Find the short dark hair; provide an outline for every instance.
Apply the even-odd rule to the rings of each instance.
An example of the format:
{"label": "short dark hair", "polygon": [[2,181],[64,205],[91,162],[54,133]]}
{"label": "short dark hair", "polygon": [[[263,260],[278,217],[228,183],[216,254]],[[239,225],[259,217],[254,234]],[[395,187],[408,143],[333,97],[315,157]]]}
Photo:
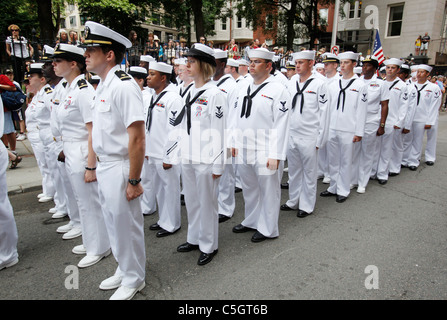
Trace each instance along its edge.
{"label": "short dark hair", "polygon": [[124,57],[125,52],[120,51],[115,48],[114,47],[105,45],[106,46],[100,46],[103,53],[106,54],[110,51],[113,51],[115,56],[115,64],[121,64],[122,61]]}

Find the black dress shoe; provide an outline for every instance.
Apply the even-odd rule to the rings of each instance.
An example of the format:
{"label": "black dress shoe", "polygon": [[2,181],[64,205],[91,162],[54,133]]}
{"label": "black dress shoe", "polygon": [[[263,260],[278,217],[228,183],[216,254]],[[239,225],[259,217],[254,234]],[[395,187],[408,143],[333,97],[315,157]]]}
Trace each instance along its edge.
{"label": "black dress shoe", "polygon": [[222,214],[219,214],[219,223],[225,222],[226,221],[230,219],[231,218],[227,216]]}
{"label": "black dress shoe", "polygon": [[284,204],[280,206],[280,210],[285,211],[292,211],[296,209],[293,209],[288,206],[286,205],[288,204]]}
{"label": "black dress shoe", "polygon": [[170,232],[166,230],[162,229],[156,233],[156,237],[160,237],[158,238],[164,237],[175,234],[180,228],[174,231],[175,232]]}
{"label": "black dress shoe", "polygon": [[235,193],[239,193],[243,191],[241,188],[237,187],[235,187]]}
{"label": "black dress shoe", "polygon": [[297,215],[297,217],[302,218],[306,217],[311,214],[313,213],[309,213],[299,209]]}
{"label": "black dress shoe", "polygon": [[425,163],[430,166],[433,166],[434,164],[434,162],[432,161],[426,161]]}
{"label": "black dress shoe", "polygon": [[187,242],[177,247],[177,251],[180,252],[188,252],[199,249],[199,245],[194,245]]}
{"label": "black dress shoe", "polygon": [[257,243],[257,242],[261,242],[269,238],[266,237],[258,231],[256,231],[253,235],[251,239],[251,241]]}
{"label": "black dress shoe", "polygon": [[248,227],[246,227],[241,224],[239,224],[234,227],[233,227],[232,231],[235,233],[242,233],[250,231],[254,230],[256,230]]}
{"label": "black dress shoe", "polygon": [[399,173],[391,172],[389,172],[389,176],[395,176],[399,175]]}
{"label": "black dress shoe", "polygon": [[385,185],[388,181],[389,180],[378,179],[378,183],[382,185]]}
{"label": "black dress shoe", "polygon": [[180,198],[181,206],[185,206],[184,194],[183,196],[182,194]]}
{"label": "black dress shoe", "polygon": [[320,196],[325,197],[335,196],[337,195],[326,190],[320,193]]}
{"label": "black dress shoe", "polygon": [[289,183],[285,182],[287,183],[282,183],[281,185],[281,189],[289,189]]}
{"label": "black dress shoe", "polygon": [[417,169],[417,167],[415,166],[409,166],[409,169],[412,171],[416,171]]}
{"label": "black dress shoe", "polygon": [[336,202],[341,203],[345,201],[346,201],[347,197],[339,195],[337,195],[336,198]]}
{"label": "black dress shoe", "polygon": [[408,166],[403,164],[401,164],[401,168],[408,168]]}
{"label": "black dress shoe", "polygon": [[210,262],[217,253],[218,251],[218,249],[217,249],[213,252],[209,254],[201,252],[201,253],[198,260],[198,265],[204,265]]}
{"label": "black dress shoe", "polygon": [[162,228],[157,224],[159,223],[155,223],[151,225],[150,225],[149,229],[154,231],[157,230],[161,230]]}

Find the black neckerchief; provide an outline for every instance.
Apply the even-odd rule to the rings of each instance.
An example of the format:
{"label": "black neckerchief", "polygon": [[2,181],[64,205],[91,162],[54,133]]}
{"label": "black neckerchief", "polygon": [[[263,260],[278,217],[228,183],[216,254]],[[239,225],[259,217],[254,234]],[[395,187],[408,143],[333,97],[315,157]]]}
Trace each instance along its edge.
{"label": "black neckerchief", "polygon": [[187,116],[187,130],[188,134],[190,134],[191,122],[191,105],[207,90],[205,89],[200,91],[196,94],[196,95],[191,101],[190,99],[191,93],[190,91],[187,97],[186,102],[182,110],[179,115],[176,119],[173,126],[177,126],[183,119],[185,112]]}
{"label": "black neckerchief", "polygon": [[303,88],[300,91],[298,80],[296,83],[297,92],[294,96],[292,102],[292,110],[294,109],[296,105],[296,101],[299,95],[301,95],[301,100],[300,113],[302,114],[303,107],[304,103],[304,97],[303,93],[304,91],[314,78],[309,78],[304,84]]}
{"label": "black neckerchief", "polygon": [[248,95],[244,96],[242,108],[241,117],[241,119],[244,115],[247,119],[249,117],[251,112],[252,100],[256,95],[263,87],[269,83],[270,82],[264,82],[264,83],[260,85],[256,91],[251,94],[250,93],[251,90],[249,86],[247,90],[247,94]]}
{"label": "black neckerchief", "polygon": [[337,107],[337,111],[339,108],[341,94],[343,94],[343,99],[342,112],[344,112],[345,98],[345,92],[352,84],[352,83],[357,79],[355,78],[351,80],[345,88],[342,88],[342,81],[340,78],[339,83],[340,91],[338,96]]}
{"label": "black neckerchief", "polygon": [[153,96],[151,97],[151,101],[148,110],[148,112],[146,124],[147,131],[149,132],[150,130],[152,119],[152,111],[154,107],[158,102],[164,95],[168,91],[162,91],[155,101],[153,101]]}
{"label": "black neckerchief", "polygon": [[417,88],[416,84],[414,85],[417,91],[417,105],[419,105],[420,99],[420,93],[427,85],[428,84],[424,84],[420,90]]}

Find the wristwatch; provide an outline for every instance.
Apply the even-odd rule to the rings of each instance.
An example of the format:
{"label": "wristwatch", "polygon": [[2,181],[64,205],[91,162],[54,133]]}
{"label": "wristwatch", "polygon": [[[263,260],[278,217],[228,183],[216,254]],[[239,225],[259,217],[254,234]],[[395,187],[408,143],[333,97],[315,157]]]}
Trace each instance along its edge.
{"label": "wristwatch", "polygon": [[141,178],[137,179],[128,179],[128,181],[131,185],[135,186],[141,182]]}
{"label": "wristwatch", "polygon": [[385,123],[380,123],[380,127],[383,128],[385,127]]}

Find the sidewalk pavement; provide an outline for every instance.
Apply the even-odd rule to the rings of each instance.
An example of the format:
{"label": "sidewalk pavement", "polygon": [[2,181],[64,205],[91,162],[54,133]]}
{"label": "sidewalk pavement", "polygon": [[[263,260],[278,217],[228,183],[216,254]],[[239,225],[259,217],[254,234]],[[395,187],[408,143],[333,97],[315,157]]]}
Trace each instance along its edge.
{"label": "sidewalk pavement", "polygon": [[22,160],[15,169],[9,169],[10,161],[6,173],[8,191],[8,195],[12,195],[32,191],[42,190],[42,176],[39,169],[30,143],[28,139],[21,141],[17,141],[16,148],[17,153],[22,157]]}

